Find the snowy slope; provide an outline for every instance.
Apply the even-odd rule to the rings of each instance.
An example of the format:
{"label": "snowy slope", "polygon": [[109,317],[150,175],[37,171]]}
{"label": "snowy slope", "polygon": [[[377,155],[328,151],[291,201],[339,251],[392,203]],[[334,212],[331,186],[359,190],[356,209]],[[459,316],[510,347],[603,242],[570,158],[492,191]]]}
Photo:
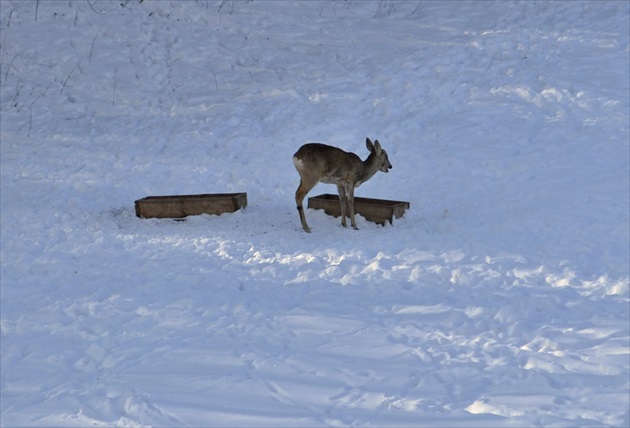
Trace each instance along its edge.
{"label": "snowy slope", "polygon": [[[1,426],[630,426],[629,205],[630,181],[630,3],[623,1],[580,2],[376,1],[109,1],[4,1],[0,1],[1,225]],[[380,227],[358,217],[359,231],[344,228],[320,211],[306,210],[313,234],[302,232],[293,196],[299,180],[290,158],[305,141],[322,141],[366,157],[365,137],[377,138],[390,155],[393,171],[377,175],[357,190],[358,196],[410,201],[411,209],[391,226]],[[132,202],[145,196],[247,191],[248,209],[229,215],[192,217],[183,222],[136,219]],[[335,191],[334,186],[320,185],[310,195]]]}

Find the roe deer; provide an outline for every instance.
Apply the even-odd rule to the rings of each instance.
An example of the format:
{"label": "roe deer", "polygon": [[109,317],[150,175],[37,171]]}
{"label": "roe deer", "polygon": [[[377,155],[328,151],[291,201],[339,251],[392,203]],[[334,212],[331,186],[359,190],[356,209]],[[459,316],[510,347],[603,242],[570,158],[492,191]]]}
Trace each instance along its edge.
{"label": "roe deer", "polygon": [[303,207],[303,199],[312,188],[319,182],[337,185],[341,207],[341,225],[347,228],[346,217],[346,208],[348,207],[352,228],[358,229],[355,221],[354,202],[354,189],[375,175],[378,170],[387,173],[392,166],[385,151],[377,140],[373,143],[368,137],[365,144],[370,153],[366,160],[362,161],[356,154],[347,152],[341,149],[323,144],[315,143],[309,143],[302,146],[293,157],[294,164],[301,178],[300,184],[296,192],[295,197],[302,226],[305,231],[310,233],[310,229],[307,223]]}

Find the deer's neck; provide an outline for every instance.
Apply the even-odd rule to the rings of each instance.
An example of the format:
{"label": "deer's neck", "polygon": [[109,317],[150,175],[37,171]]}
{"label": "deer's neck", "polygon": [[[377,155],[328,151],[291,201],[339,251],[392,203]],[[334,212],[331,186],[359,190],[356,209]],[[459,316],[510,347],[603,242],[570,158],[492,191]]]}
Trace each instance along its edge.
{"label": "deer's neck", "polygon": [[374,176],[378,170],[378,165],[376,156],[374,154],[370,154],[367,159],[363,161],[364,167],[360,174],[356,185],[357,187],[362,183],[368,180]]}

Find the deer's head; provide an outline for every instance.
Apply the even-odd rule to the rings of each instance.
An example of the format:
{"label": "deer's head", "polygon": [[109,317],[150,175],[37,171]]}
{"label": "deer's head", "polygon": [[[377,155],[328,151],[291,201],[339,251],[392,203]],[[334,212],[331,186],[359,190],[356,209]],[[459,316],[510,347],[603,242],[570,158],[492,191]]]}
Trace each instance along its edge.
{"label": "deer's head", "polygon": [[387,152],[382,148],[378,140],[373,143],[369,138],[366,138],[366,147],[370,152],[371,156],[375,157],[378,170],[387,173],[392,166],[388,158]]}

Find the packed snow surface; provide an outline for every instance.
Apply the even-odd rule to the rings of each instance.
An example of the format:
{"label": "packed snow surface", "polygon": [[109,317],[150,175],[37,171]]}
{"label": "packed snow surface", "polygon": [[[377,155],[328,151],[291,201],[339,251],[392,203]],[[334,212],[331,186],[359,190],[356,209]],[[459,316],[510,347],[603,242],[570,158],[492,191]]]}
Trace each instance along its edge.
{"label": "packed snow surface", "polygon": [[[2,0],[0,4],[1,154],[1,426],[629,426],[629,123],[630,3],[623,1],[302,1]],[[405,216],[383,227],[358,217],[358,232],[318,210],[305,210],[313,233],[302,231],[293,196],[300,180],[291,157],[305,142],[323,142],[366,157],[365,138],[379,139],[394,168],[387,174],[379,173],[357,190],[357,196],[411,202]],[[201,215],[181,221],[136,218],[133,202],[147,195],[248,192],[247,209],[219,216]],[[309,196],[336,192],[335,186],[319,184]]]}

